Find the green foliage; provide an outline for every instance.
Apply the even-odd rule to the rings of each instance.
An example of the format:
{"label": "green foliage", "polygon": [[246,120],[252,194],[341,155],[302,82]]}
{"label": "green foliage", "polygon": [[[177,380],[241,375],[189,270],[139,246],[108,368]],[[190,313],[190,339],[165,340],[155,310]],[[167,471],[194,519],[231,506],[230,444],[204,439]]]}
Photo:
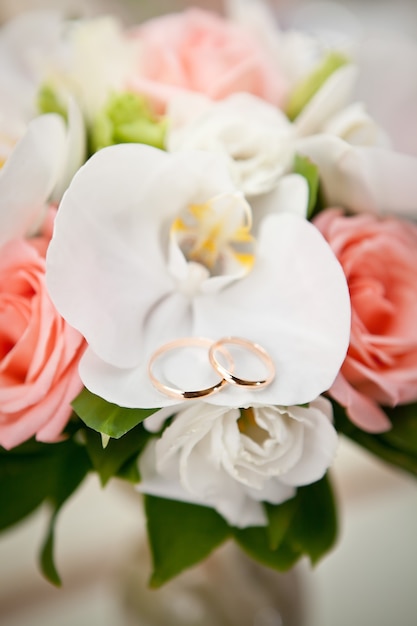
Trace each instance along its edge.
{"label": "green foliage", "polygon": [[299,174],[305,178],[307,182],[309,190],[309,197],[307,213],[307,217],[310,218],[314,211],[318,199],[319,183],[319,170],[316,164],[307,157],[297,154],[296,153],[294,160],[293,172]]}
{"label": "green foliage", "polygon": [[300,550],[310,558],[312,564],[316,564],[333,546],[337,538],[338,526],[335,502],[329,479],[326,475],[321,481],[298,489],[297,496],[298,503],[297,510],[288,533],[288,537],[292,546]]}
{"label": "green foliage", "polygon": [[145,502],[149,539],[153,558],[153,572],[150,582],[151,587],[158,587],[171,579],[187,568],[196,564],[205,558],[217,547],[230,536],[230,528],[223,518],[210,508],[146,495]]}
{"label": "green foliage", "polygon": [[38,507],[47,497],[51,489],[55,468],[59,460],[59,451],[56,447],[30,441],[9,451],[0,448],[0,530],[4,530],[23,519]]}
{"label": "green foliage", "polygon": [[92,153],[110,145],[122,143],[141,143],[164,149],[167,124],[165,118],[157,118],[150,109],[145,99],[137,94],[127,92],[112,95],[105,106],[96,116],[92,123],[90,135],[90,145]]}
{"label": "green foliage", "polygon": [[309,102],[332,74],[343,66],[349,63],[349,59],[344,55],[335,51],[328,53],[315,69],[305,78],[297,84],[290,95],[287,105],[286,113],[291,121],[295,120]]}
{"label": "green foliage", "polygon": [[247,528],[234,530],[234,535],[237,542],[245,551],[251,557],[262,564],[279,571],[288,571],[302,555],[301,551],[292,546],[291,542],[287,540],[283,540],[279,545],[273,548],[270,539],[268,531],[268,527],[251,527]]}
{"label": "green foliage", "polygon": [[265,503],[265,507],[268,518],[268,543],[273,551],[277,549],[284,539],[289,529],[295,514],[297,510],[298,502],[296,497],[293,497],[279,506]]}
{"label": "green foliage", "polygon": [[63,505],[80,484],[91,467],[86,451],[71,438],[60,443],[46,444],[30,441],[10,451],[0,450],[0,529],[4,529],[16,523],[28,515],[44,502],[48,502],[53,508],[47,535],[40,557],[40,563],[43,574],[54,584],[59,585],[60,579],[53,560],[54,530],[58,513]]}
{"label": "green foliage", "polygon": [[379,434],[370,434],[356,427],[348,418],[343,407],[333,402],[336,429],[384,461],[417,477],[417,403],[393,408],[384,408],[392,422],[392,429],[387,432]]}
{"label": "green foliage", "polygon": [[60,461],[56,468],[56,473],[52,484],[52,488],[47,498],[52,507],[52,512],[48,531],[40,555],[40,563],[42,571],[46,578],[56,585],[60,585],[61,581],[55,565],[53,552],[54,546],[54,536],[55,526],[59,511],[70,496],[74,493],[85,477],[91,466],[88,457],[84,448],[70,440],[68,440],[65,450],[61,449]]}
{"label": "green foliage", "polygon": [[254,559],[267,566],[280,571],[288,570],[302,555],[307,555],[314,565],[333,545],[337,535],[337,520],[332,491],[328,479],[325,477],[314,484],[299,488],[295,497],[280,505],[265,504],[269,525],[262,527],[252,527],[241,529],[230,527],[223,518],[210,508],[149,496],[145,499],[148,530],[154,565],[151,586],[157,587],[165,583],[185,569],[201,561],[214,549],[227,539],[233,537],[242,548]]}
{"label": "green foliage", "polygon": [[138,455],[142,452],[151,435],[140,424],[119,439],[110,439],[108,444],[104,449],[103,447],[100,435],[95,431],[88,429],[84,431],[86,442],[86,448],[92,464],[100,479],[103,486],[114,476],[118,476],[127,480],[135,482],[139,482],[139,474],[136,468]]}
{"label": "green foliage", "polygon": [[159,409],[131,409],[118,406],[109,402],[85,389],[83,390],[72,403],[73,408],[75,412],[85,424],[94,430],[113,438],[118,439],[140,423],[147,417]]}
{"label": "green foliage", "polygon": [[289,569],[302,555],[307,555],[314,565],[334,545],[337,535],[337,528],[336,509],[332,492],[328,478],[325,477],[318,482],[298,489],[294,498],[280,505],[266,505],[269,525],[265,527],[256,527],[241,529],[234,529],[234,535],[237,541],[248,554],[260,562],[272,568],[282,571]]}

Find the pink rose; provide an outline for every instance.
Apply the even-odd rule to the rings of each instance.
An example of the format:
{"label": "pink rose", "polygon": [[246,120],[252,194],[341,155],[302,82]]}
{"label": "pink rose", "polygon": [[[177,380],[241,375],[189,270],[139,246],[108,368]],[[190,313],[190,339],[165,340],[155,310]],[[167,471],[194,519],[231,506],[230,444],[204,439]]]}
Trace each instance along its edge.
{"label": "pink rose", "polygon": [[138,73],[130,82],[130,88],[149,97],[160,111],[164,110],[169,99],[183,89],[204,93],[212,99],[221,99],[236,92],[249,92],[276,105],[282,105],[286,92],[286,81],[274,62],[251,35],[236,25],[212,13],[197,9],[190,9],[182,13],[164,16],[148,21],[134,32],[140,43],[141,59]]}
{"label": "pink rose", "polygon": [[339,375],[330,391],[331,396],[347,409],[347,413],[354,424],[369,432],[381,432],[390,428],[390,421],[379,405],[392,406],[417,401],[417,225],[396,219],[379,219],[371,214],[346,218],[339,209],[330,209],[322,213],[316,218],[315,223],[329,243],[344,269],[351,295],[352,315],[350,345],[348,353]]}
{"label": "pink rose", "polygon": [[71,414],[70,403],[81,389],[82,384],[78,375],[78,362],[84,350],[84,342],[80,334],[69,326],[56,311],[47,293],[45,282],[45,253],[49,238],[44,236],[30,240],[16,239],[5,244],[0,250],[0,445],[9,449],[36,435],[37,440],[48,442],[57,441]]}

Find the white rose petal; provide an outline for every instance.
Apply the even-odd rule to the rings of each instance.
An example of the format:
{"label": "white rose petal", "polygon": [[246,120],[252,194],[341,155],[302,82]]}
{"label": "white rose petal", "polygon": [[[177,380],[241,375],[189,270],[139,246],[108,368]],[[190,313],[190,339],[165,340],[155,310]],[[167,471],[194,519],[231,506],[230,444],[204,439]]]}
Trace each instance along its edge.
{"label": "white rose petal", "polygon": [[[179,410],[170,426],[166,428],[159,440],[152,440],[140,460],[141,483],[139,487],[140,491],[162,497],[173,498],[213,507],[231,524],[238,527],[267,524],[261,501],[279,504],[295,495],[295,487],[317,481],[325,474],[334,457],[337,444],[337,435],[331,423],[332,411],[330,401],[319,398],[308,407],[256,407],[241,414],[239,410],[196,403]],[[152,428],[153,416],[146,421]]]}
{"label": "white rose petal", "polygon": [[[169,105],[167,113],[172,122],[167,135],[167,146],[170,151],[185,150],[204,150],[225,155],[228,159],[232,177],[237,186],[247,197],[267,192],[274,188],[280,178],[288,169],[292,161],[294,150],[294,139],[292,126],[284,114],[277,108],[250,94],[240,93],[231,96],[219,102],[206,101],[205,106],[200,97],[182,95],[177,103],[175,97]],[[186,119],[185,114],[187,110],[191,112]]]}

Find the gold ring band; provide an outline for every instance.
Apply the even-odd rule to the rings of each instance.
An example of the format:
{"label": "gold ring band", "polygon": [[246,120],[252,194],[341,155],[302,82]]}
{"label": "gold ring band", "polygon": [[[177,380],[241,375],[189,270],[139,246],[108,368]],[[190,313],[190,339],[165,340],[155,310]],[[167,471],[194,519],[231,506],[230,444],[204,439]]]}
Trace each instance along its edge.
{"label": "gold ring band", "polygon": [[[148,364],[148,374],[154,387],[166,395],[173,398],[185,400],[200,398],[213,394],[219,391],[227,382],[223,377],[214,385],[210,387],[192,391],[184,391],[178,388],[166,385],[159,380],[153,372],[153,367],[157,359],[166,352],[183,347],[194,347],[196,346],[209,347],[213,344],[213,340],[201,337],[188,337],[174,340],[163,345],[154,352],[151,357]],[[233,363],[227,353],[223,348],[223,352],[227,357],[229,362],[233,368]]]}
{"label": "gold ring band", "polygon": [[[256,343],[249,340],[238,337],[233,337],[229,336],[221,339],[213,343],[209,349],[209,359],[211,364],[218,374],[224,378],[228,383],[236,385],[260,388],[269,385],[275,377],[275,369],[274,364],[269,354],[263,347]],[[220,363],[216,357],[216,352],[221,349],[224,353],[224,344],[231,344],[243,347],[247,349],[253,353],[263,362],[267,369],[267,375],[264,379],[258,380],[252,380],[241,378],[233,374],[232,370],[229,370]]]}

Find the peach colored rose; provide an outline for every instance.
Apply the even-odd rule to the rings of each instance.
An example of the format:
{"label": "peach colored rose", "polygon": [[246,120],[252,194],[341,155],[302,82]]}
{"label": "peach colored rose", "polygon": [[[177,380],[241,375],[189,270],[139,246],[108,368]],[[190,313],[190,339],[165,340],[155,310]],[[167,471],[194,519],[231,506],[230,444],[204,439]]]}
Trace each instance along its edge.
{"label": "peach colored rose", "polygon": [[84,343],[80,334],[69,326],[56,311],[47,293],[45,282],[45,255],[48,242],[47,235],[29,239],[16,239],[9,242],[0,249],[0,445],[9,449],[36,435],[37,440],[48,442],[58,439],[71,414],[70,403],[82,387],[78,374],[78,362],[84,350]]}
{"label": "peach colored rose", "polygon": [[255,39],[240,27],[212,13],[198,9],[190,9],[182,13],[164,16],[149,21],[134,31],[133,36],[137,38],[140,46],[141,56],[137,75],[131,78],[130,88],[149,97],[159,111],[164,111],[168,99],[182,90],[189,90],[203,93],[213,99],[221,99],[235,92],[249,92],[276,105],[282,105],[286,92],[286,81],[280,71]]}
{"label": "peach colored rose", "polygon": [[350,345],[346,359],[330,393],[335,400],[345,407],[350,418],[356,425],[370,432],[380,432],[389,429],[391,425],[386,415],[379,405],[391,406],[417,401],[417,226],[411,223],[392,218],[382,219],[369,215],[345,217],[339,209],[330,209],[323,212],[316,218],[315,223],[329,243],[344,269],[350,291],[352,307],[352,319]]}

